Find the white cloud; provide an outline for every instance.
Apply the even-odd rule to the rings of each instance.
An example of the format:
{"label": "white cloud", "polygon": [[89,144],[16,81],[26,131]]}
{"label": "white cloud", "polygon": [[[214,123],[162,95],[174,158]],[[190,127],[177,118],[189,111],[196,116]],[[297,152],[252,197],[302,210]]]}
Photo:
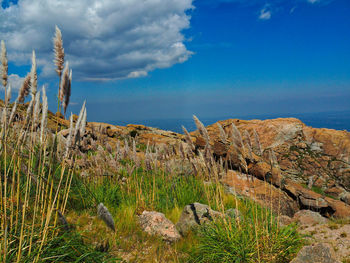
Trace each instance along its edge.
{"label": "white cloud", "polygon": [[22,84],[24,80],[25,79],[16,74],[10,74],[8,77],[8,82],[10,86],[11,84],[11,88],[12,90],[17,92],[21,87]]}
{"label": "white cloud", "polygon": [[313,4],[319,2],[321,0],[306,0],[310,3]]}
{"label": "white cloud", "polygon": [[271,17],[271,11],[266,8],[264,8],[260,10],[260,12],[259,19],[264,20],[269,20]]}
{"label": "white cloud", "polygon": [[129,77],[140,77],[157,68],[165,68],[185,61],[193,54],[184,46],[185,38],[182,31],[190,26],[190,16],[185,12],[193,8],[191,0],[73,0],[19,0],[18,4],[0,11],[0,34],[7,44],[9,59],[19,64],[29,63],[31,50],[35,49],[37,53],[38,64],[41,68],[43,76],[49,77],[54,75],[52,40],[55,24],[59,26],[62,32],[66,57],[73,69],[73,78],[95,80],[108,80]]}

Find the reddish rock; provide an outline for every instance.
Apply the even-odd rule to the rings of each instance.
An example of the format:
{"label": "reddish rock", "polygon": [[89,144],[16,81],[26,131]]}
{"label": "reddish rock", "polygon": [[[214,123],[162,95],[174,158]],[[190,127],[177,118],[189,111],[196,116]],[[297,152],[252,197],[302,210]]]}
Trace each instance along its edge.
{"label": "reddish rock", "polygon": [[333,217],[338,218],[350,218],[350,206],[343,202],[339,200],[335,200],[331,198],[327,197],[325,197],[325,199],[330,207],[335,211],[332,215]]}
{"label": "reddish rock", "polygon": [[340,197],[340,196],[344,191],[345,190],[339,187],[334,186],[334,187],[329,188],[325,190],[325,193],[336,198]]}
{"label": "reddish rock", "polygon": [[222,182],[229,187],[230,192],[245,196],[251,199],[256,201],[260,204],[269,208],[272,206],[273,211],[276,213],[280,213],[285,215],[292,216],[299,210],[296,202],[284,192],[272,185],[249,175],[247,175],[237,172],[229,170],[227,174],[222,178]]}
{"label": "reddish rock", "polygon": [[164,214],[157,212],[153,211],[149,212],[150,211],[144,211],[139,217],[139,221],[142,229],[146,232],[152,235],[156,235],[161,236],[163,240],[170,242],[174,242],[179,240],[181,237],[174,224],[164,216]]}

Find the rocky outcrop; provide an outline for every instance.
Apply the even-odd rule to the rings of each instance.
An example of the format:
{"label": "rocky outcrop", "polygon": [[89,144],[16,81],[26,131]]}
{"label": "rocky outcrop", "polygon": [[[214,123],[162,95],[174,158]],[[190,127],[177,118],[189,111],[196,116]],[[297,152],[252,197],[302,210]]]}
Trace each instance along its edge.
{"label": "rocky outcrop", "polygon": [[226,175],[222,179],[222,183],[227,186],[227,190],[233,194],[247,197],[256,201],[263,206],[272,207],[273,211],[292,217],[299,209],[297,202],[283,191],[282,190],[263,181],[253,177],[250,175],[244,174],[234,171],[229,170]]}
{"label": "rocky outcrop", "polygon": [[[318,187],[326,189],[333,186],[328,183],[333,181],[349,191],[350,189],[350,133],[345,131],[340,131],[328,129],[320,129],[308,127],[299,120],[294,118],[280,118],[271,120],[252,120],[248,121],[235,119],[231,119],[219,122],[227,134],[230,134],[231,124],[234,123],[243,136],[247,132],[252,140],[254,149],[254,130],[257,132],[263,153],[263,159],[268,160],[269,149],[274,150],[280,167],[284,176],[291,179],[299,182],[308,183],[310,177],[313,177],[313,182],[318,183]],[[217,124],[207,126],[208,133],[210,137],[210,143],[218,156],[226,156],[229,148],[220,138],[220,131]],[[191,133],[196,138],[196,142],[201,141],[198,131]],[[253,158],[254,162],[259,161],[259,158]],[[204,145],[197,145],[200,147]]]}
{"label": "rocky outcrop", "polygon": [[154,235],[160,236],[163,240],[169,242],[173,242],[178,241],[181,237],[175,226],[171,221],[166,218],[164,214],[157,212],[153,211],[149,212],[150,211],[144,211],[139,217],[139,219],[140,225],[143,230],[149,234]]}
{"label": "rocky outcrop", "polygon": [[329,244],[323,243],[319,243],[317,244],[303,247],[298,254],[296,258],[291,261],[291,263],[342,263],[336,259],[335,254],[333,249]]}

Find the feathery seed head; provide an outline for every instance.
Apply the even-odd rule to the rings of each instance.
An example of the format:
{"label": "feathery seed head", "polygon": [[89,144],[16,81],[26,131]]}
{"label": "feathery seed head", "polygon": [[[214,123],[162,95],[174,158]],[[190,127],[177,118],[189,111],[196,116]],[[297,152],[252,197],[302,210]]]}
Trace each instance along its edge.
{"label": "feathery seed head", "polygon": [[61,77],[63,68],[64,68],[64,50],[63,45],[62,34],[60,30],[56,24],[55,31],[55,36],[53,40],[54,42],[54,49],[55,57],[54,61],[57,68],[56,67],[56,71],[59,77]]}
{"label": "feathery seed head", "polygon": [[71,92],[72,73],[72,70],[70,70],[69,76],[67,78],[65,82],[66,86],[64,89],[64,98],[63,105],[64,113],[65,113],[69,103]]}
{"label": "feathery seed head", "polygon": [[5,88],[7,86],[8,76],[8,66],[7,53],[5,43],[2,39],[1,44],[1,62],[2,68],[1,73],[2,71],[2,83]]}
{"label": "feathery seed head", "polygon": [[262,155],[262,148],[261,146],[259,137],[255,129],[253,130],[254,140],[254,146],[251,148],[253,148],[253,152],[260,156]]}
{"label": "feathery seed head", "polygon": [[182,127],[182,128],[185,134],[185,139],[188,145],[190,146],[192,151],[195,150],[195,146],[194,146],[190,135],[186,128],[183,126]]}
{"label": "feathery seed head", "polygon": [[87,113],[86,107],[84,107],[84,110],[82,118],[80,125],[80,135],[83,136],[85,132],[86,125]]}
{"label": "feathery seed head", "polygon": [[228,141],[227,140],[227,135],[222,126],[218,121],[217,125],[219,129],[220,135],[220,139],[224,142]]}
{"label": "feathery seed head", "polygon": [[12,91],[11,85],[9,85],[6,90],[6,94],[5,105],[8,105],[10,103],[11,95],[11,89]]}
{"label": "feathery seed head", "polygon": [[37,72],[36,57],[35,52],[33,49],[32,58],[31,76],[30,78],[31,90],[31,94],[34,98],[37,91]]}
{"label": "feathery seed head", "polygon": [[69,62],[67,61],[62,75],[61,78],[59,93],[59,98],[61,102],[62,103],[63,103],[67,87],[69,80]]}
{"label": "feathery seed head", "polygon": [[31,74],[27,74],[27,75],[24,80],[22,84],[21,88],[18,94],[17,100],[19,103],[23,103],[25,99],[28,95],[30,90],[31,84]]}
{"label": "feathery seed head", "polygon": [[204,138],[206,141],[208,145],[209,142],[209,136],[207,131],[205,127],[201,121],[194,115],[193,114],[193,118],[195,122],[197,128],[199,132]]}
{"label": "feathery seed head", "polygon": [[236,146],[240,148],[244,147],[243,142],[240,131],[238,129],[234,123],[231,124],[232,140],[233,142]]}

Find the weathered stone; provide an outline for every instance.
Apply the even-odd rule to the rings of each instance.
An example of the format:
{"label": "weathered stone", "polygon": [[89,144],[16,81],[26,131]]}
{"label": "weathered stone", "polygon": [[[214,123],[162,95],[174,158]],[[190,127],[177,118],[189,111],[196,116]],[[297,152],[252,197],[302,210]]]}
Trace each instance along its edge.
{"label": "weathered stone", "polygon": [[299,210],[294,216],[292,220],[295,222],[298,222],[303,225],[324,224],[328,221],[325,217],[323,217],[318,213],[313,211],[307,210]]}
{"label": "weathered stone", "polygon": [[178,231],[175,226],[170,220],[166,218],[164,214],[158,212],[152,211],[151,212],[147,211],[143,211],[143,212],[139,217],[139,221],[142,229],[146,232],[152,235],[156,235],[161,237],[164,241],[170,242],[174,242],[179,240],[181,237]]}
{"label": "weathered stone", "polygon": [[339,187],[336,186],[329,188],[325,190],[325,193],[336,198],[339,198],[342,193],[343,191],[344,193],[344,189],[343,189]]}
{"label": "weathered stone", "polygon": [[291,261],[291,263],[342,263],[336,259],[334,251],[330,244],[323,243],[319,243],[317,244],[303,247],[299,252],[296,258]]}
{"label": "weathered stone", "polygon": [[281,227],[288,225],[292,223],[293,223],[293,221],[291,217],[284,215],[280,215],[279,218],[279,223]]}
{"label": "weathered stone", "polygon": [[213,210],[208,206],[203,204],[197,203],[192,203],[194,204],[186,205],[184,208],[181,215],[176,227],[182,236],[186,235],[189,231],[194,229],[201,225],[205,224],[212,221],[216,218],[217,218],[223,215],[222,214],[218,212]]}

